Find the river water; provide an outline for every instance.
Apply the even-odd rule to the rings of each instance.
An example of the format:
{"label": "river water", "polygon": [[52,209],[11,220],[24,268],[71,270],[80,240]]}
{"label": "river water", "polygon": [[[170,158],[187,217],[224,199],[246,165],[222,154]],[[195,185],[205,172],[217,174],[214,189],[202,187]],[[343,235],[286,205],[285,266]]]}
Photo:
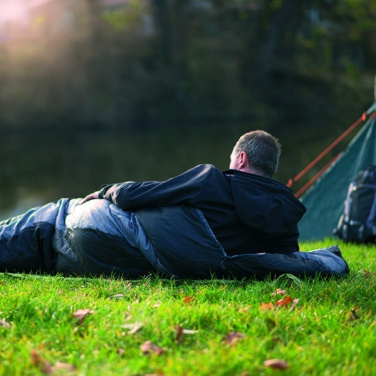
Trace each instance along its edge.
{"label": "river water", "polygon": [[233,145],[241,134],[248,130],[245,126],[227,126],[210,125],[203,126],[153,130],[140,130],[134,131],[103,129],[88,129],[60,128],[26,129],[19,131],[0,129],[0,155],[1,159],[0,178],[2,185],[0,193],[0,219],[8,218],[21,213],[32,207],[64,197],[82,197],[105,184],[129,180],[137,181],[148,180],[162,180],[178,174],[200,163],[211,163],[222,169],[227,169],[229,162],[229,158]]}
{"label": "river water", "polygon": [[[32,207],[64,197],[83,197],[106,184],[124,181],[163,180],[176,175],[200,163],[210,163],[223,170],[228,168],[230,155],[234,144],[242,134],[250,130],[247,122],[233,122],[224,124],[215,123],[152,129],[124,130],[68,127],[32,128],[20,130],[0,129],[0,179],[1,183],[0,198],[0,220],[20,214]],[[294,137],[281,125],[278,129],[270,131],[282,142],[282,153],[279,170],[274,178],[284,184],[293,177],[316,156],[316,150],[310,150],[315,140],[310,136],[305,144]]]}

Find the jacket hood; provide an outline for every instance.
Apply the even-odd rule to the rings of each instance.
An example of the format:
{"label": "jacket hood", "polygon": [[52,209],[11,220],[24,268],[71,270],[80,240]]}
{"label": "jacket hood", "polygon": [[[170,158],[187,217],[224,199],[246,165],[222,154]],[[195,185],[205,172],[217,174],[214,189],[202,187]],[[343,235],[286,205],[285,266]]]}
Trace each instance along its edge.
{"label": "jacket hood", "polygon": [[267,234],[281,235],[295,227],[306,211],[305,207],[292,193],[291,189],[281,183],[274,180],[256,175],[233,170],[227,170],[224,173],[230,184],[235,210],[240,220],[247,226]]}

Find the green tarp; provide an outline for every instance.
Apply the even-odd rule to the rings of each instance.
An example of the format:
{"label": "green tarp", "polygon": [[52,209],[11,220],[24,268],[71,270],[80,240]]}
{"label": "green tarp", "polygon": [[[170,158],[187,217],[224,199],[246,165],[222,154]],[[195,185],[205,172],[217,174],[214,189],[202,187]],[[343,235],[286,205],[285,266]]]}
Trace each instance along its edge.
{"label": "green tarp", "polygon": [[344,207],[344,203],[349,185],[359,170],[363,169],[369,165],[376,165],[376,118],[369,119],[344,151],[336,161],[308,191],[302,196],[301,200],[307,209],[307,212],[299,223],[300,237],[299,241],[319,240],[333,236],[333,230],[337,225],[339,218],[343,211]]}

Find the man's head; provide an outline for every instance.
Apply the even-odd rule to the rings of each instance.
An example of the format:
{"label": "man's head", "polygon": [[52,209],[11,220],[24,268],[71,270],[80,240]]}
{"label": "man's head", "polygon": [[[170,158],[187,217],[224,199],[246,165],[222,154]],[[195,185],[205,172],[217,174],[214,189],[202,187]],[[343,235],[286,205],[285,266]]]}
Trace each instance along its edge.
{"label": "man's head", "polygon": [[257,130],[246,133],[240,137],[233,150],[230,159],[230,168],[271,178],[277,170],[281,147],[277,139],[265,131]]}

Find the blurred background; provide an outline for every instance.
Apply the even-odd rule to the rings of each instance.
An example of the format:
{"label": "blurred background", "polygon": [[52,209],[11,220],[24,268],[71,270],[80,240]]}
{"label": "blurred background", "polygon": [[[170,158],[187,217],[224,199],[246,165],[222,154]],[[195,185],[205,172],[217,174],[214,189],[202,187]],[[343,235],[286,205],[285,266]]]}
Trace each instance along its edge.
{"label": "blurred background", "polygon": [[222,170],[227,168],[232,147],[242,133],[256,129],[267,130],[281,140],[283,151],[276,179],[285,184],[299,172],[367,110],[374,100],[374,78],[376,71],[376,0],[35,0],[0,0],[0,218],[7,218],[33,206],[63,197],[80,197],[100,188],[102,184],[128,180],[155,180],[166,179],[200,163],[212,163]]}

